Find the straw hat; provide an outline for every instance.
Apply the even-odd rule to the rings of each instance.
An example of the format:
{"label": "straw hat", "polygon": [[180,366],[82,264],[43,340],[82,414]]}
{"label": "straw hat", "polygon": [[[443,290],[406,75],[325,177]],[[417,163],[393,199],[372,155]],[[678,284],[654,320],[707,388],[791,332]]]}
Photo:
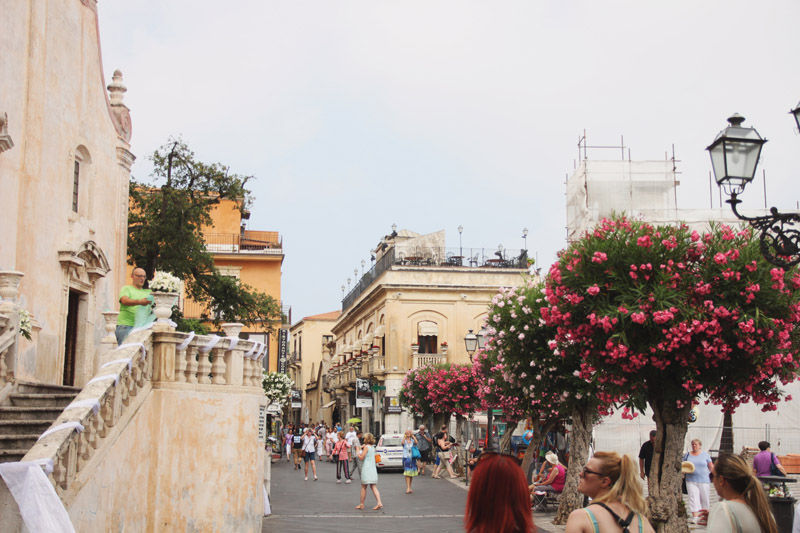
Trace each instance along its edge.
{"label": "straw hat", "polygon": [[550,463],[554,465],[558,464],[558,457],[555,453],[551,452],[547,452],[546,456],[545,454],[545,459]]}
{"label": "straw hat", "polygon": [[689,461],[683,461],[681,464],[681,473],[686,474],[690,474],[695,472],[695,467],[693,463]]}

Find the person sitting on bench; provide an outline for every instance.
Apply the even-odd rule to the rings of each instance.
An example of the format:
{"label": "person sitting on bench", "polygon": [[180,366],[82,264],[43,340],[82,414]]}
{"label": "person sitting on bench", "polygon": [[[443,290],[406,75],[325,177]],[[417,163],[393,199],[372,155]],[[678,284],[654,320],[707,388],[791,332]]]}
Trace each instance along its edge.
{"label": "person sitting on bench", "polygon": [[546,461],[552,465],[548,476],[545,480],[529,485],[531,499],[535,509],[542,507],[548,495],[540,493],[549,493],[560,494],[563,490],[566,478],[566,468],[558,461],[558,457],[554,452],[550,451],[545,456]]}

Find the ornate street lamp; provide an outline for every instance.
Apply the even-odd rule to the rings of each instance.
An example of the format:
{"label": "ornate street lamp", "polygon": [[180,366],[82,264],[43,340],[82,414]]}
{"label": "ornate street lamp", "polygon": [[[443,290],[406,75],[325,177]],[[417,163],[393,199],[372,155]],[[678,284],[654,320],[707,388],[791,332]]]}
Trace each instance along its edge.
{"label": "ornate street lamp", "polygon": [[363,258],[361,261],[361,272],[363,278],[364,273],[364,269],[366,262]]}
{"label": "ornate street lamp", "polygon": [[485,329],[482,327],[478,332],[477,334],[478,348],[482,350],[485,348],[486,342],[486,337],[487,333]]}
{"label": "ornate street lamp", "polygon": [[463,259],[462,236],[463,229],[464,229],[462,225],[459,225],[457,229],[459,233],[459,254],[462,258]]}
{"label": "ornate street lamp", "polygon": [[345,291],[345,287],[343,284],[341,287],[342,295],[342,299],[344,299]]}
{"label": "ornate street lamp", "polygon": [[523,228],[523,232],[524,246],[526,253],[527,251],[527,238],[529,231],[527,228]]}
{"label": "ornate street lamp", "polygon": [[468,329],[468,333],[464,338],[466,350],[471,357],[476,350],[478,346],[478,337],[474,334],[472,329]]}
{"label": "ornate street lamp", "polygon": [[[739,219],[747,222],[760,233],[760,246],[762,254],[767,261],[778,266],[787,267],[800,263],[800,229],[796,228],[800,220],[800,213],[779,213],[775,206],[770,209],[771,214],[757,217],[748,217],[738,213],[738,196],[753,179],[763,144],[768,141],[762,138],[754,128],[741,127],[745,117],[735,114],[727,120],[731,125],[718,134],[714,141],[707,149],[710,153],[714,173],[717,182],[730,197],[726,202],[730,204],[734,215]],[[799,107],[792,112],[798,121]]]}

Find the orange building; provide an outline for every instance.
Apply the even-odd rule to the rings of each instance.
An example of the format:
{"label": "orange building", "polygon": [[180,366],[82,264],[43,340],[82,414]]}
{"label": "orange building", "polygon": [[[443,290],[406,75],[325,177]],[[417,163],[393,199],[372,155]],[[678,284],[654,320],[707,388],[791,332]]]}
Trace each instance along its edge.
{"label": "orange building", "polygon": [[[214,263],[222,274],[233,277],[280,302],[281,298],[281,268],[284,258],[282,243],[278,232],[246,230],[246,222],[250,213],[241,211],[234,200],[223,199],[211,209],[212,225],[203,229],[207,250],[214,255]],[[272,335],[267,332],[268,327],[255,324],[245,326],[242,333],[246,338],[269,343],[268,357],[263,358],[270,371],[276,371],[278,359],[278,330],[282,324],[273,324]],[[206,307],[185,297],[182,302],[184,318],[199,319]],[[282,307],[283,323],[291,324],[290,309]]]}

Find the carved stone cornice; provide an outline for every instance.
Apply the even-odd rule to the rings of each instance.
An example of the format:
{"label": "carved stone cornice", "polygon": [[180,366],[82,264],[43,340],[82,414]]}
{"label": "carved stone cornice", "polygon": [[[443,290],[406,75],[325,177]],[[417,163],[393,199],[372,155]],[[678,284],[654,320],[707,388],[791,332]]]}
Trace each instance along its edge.
{"label": "carved stone cornice", "polygon": [[8,133],[8,121],[7,112],[0,113],[0,153],[8,150],[14,146],[13,141],[11,137]]}

